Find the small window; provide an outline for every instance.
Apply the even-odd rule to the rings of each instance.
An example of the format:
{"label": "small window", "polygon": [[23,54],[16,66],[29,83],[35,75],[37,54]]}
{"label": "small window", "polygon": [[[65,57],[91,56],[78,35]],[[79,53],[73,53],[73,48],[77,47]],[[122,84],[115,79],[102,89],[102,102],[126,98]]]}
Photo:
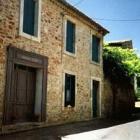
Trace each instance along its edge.
{"label": "small window", "polygon": [[100,38],[97,37],[93,35],[92,38],[92,61],[99,63],[100,59]]}
{"label": "small window", "polygon": [[65,107],[69,106],[74,107],[75,105],[75,76],[74,75],[66,74],[65,75]]}
{"label": "small window", "polygon": [[24,33],[31,36],[38,37],[39,37],[39,27],[40,13],[39,15],[40,11],[40,7],[39,5],[41,0],[21,0],[21,8],[20,17],[21,15],[20,20],[21,20],[20,23],[21,33]]}
{"label": "small window", "polygon": [[75,24],[68,20],[67,21],[66,34],[66,51],[71,53],[75,53]]}

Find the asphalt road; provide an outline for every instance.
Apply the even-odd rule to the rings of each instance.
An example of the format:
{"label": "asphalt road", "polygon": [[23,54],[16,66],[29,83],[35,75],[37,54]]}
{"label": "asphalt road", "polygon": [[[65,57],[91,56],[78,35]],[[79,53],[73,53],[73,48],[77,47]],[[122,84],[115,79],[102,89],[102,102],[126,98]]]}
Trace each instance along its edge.
{"label": "asphalt road", "polygon": [[71,135],[66,136],[62,137],[62,140],[140,140],[140,121],[134,121],[134,122],[123,124],[107,128],[98,130],[91,131],[77,134]]}
{"label": "asphalt road", "polygon": [[44,128],[37,129],[29,131],[15,133],[7,135],[4,135],[0,136],[0,140],[62,140],[60,139],[65,140],[140,140],[140,121],[134,121],[134,119],[127,120],[123,121],[114,120],[106,119],[95,119],[91,121],[80,122],[67,124],[62,125],[52,126]]}

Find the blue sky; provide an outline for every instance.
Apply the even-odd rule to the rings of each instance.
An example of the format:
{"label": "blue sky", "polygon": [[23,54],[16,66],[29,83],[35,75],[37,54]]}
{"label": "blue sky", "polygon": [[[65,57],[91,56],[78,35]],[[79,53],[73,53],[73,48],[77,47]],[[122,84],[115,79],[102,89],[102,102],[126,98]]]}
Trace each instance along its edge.
{"label": "blue sky", "polygon": [[[130,39],[133,41],[133,46],[140,51],[140,4],[140,0],[82,0],[81,1],[82,2],[74,7],[76,7],[81,11],[93,19],[111,32],[107,35],[105,37],[105,41],[127,40]],[[93,18],[112,19],[121,19],[125,20],[132,19],[139,19],[138,21],[114,21],[98,20]],[[76,0],[66,0],[73,5],[80,1],[81,0]]]}

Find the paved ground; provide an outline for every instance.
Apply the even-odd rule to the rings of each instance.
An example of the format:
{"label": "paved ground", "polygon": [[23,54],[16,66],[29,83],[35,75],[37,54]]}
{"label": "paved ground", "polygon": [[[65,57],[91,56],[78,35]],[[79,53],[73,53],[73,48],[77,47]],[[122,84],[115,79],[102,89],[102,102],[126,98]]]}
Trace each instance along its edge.
{"label": "paved ground", "polygon": [[66,136],[62,137],[62,140],[140,140],[140,119],[139,121],[135,121],[133,122],[120,125],[116,126],[103,129],[96,130],[82,133],[71,135]]}
{"label": "paved ground", "polygon": [[140,101],[136,101],[135,103],[135,107],[140,108]]}
{"label": "paved ground", "polygon": [[[72,139],[63,139],[65,135],[66,136],[69,135],[82,133],[86,132],[90,132],[89,133],[93,131],[94,132],[93,130],[101,129],[102,128],[106,128],[120,124],[123,124],[127,122],[131,121],[133,120],[123,121],[110,120],[104,119],[96,119],[96,120],[84,122],[73,123],[64,125],[54,126],[49,127],[45,128],[38,129],[30,131],[17,133],[12,134],[3,136],[0,136],[0,140],[60,140],[60,138],[61,136],[63,140],[74,140]],[[109,132],[111,132],[113,131],[114,134],[116,134],[116,129],[112,129],[111,131],[109,129]],[[123,128],[121,128],[121,127],[117,129],[118,133],[119,131],[121,132]],[[75,138],[78,140],[82,140],[81,138]],[[138,129],[140,130],[140,123]],[[87,138],[83,140],[89,140]],[[131,130],[133,127],[130,129]],[[83,137],[82,134],[81,136]],[[93,139],[96,140],[98,139]],[[134,138],[133,140],[135,140]]]}

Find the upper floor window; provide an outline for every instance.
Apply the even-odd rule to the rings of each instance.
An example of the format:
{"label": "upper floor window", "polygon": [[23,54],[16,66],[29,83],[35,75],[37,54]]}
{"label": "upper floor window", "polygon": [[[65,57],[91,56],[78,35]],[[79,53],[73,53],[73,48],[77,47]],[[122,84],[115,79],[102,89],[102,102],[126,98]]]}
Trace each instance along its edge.
{"label": "upper floor window", "polygon": [[92,61],[99,63],[100,59],[100,38],[96,37],[97,36],[92,35]]}
{"label": "upper floor window", "polygon": [[66,51],[71,53],[75,54],[75,24],[68,20],[67,19],[66,30]]}
{"label": "upper floor window", "polygon": [[65,74],[65,107],[69,106],[74,107],[75,105],[75,75],[67,74]]}
{"label": "upper floor window", "polygon": [[40,11],[41,4],[41,0],[21,0],[20,19],[20,32],[22,35],[26,35],[26,37],[28,37],[32,36],[38,38],[39,38],[40,30],[40,15],[41,9]]}

